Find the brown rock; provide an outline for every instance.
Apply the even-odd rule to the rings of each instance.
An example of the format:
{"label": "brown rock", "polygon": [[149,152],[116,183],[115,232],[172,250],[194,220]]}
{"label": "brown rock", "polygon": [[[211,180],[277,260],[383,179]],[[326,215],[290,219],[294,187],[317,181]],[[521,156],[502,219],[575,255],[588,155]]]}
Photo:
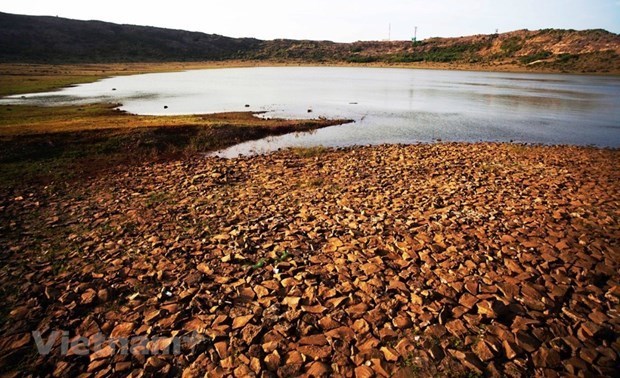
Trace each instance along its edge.
{"label": "brown rock", "polygon": [[96,351],[89,356],[91,362],[97,360],[107,358],[109,358],[114,355],[115,351],[115,348],[109,345],[107,345]]}
{"label": "brown rock", "polygon": [[373,370],[369,367],[364,365],[363,365],[356,367],[354,370],[355,378],[371,378],[375,376],[375,374]]}
{"label": "brown rock", "polygon": [[563,364],[567,371],[571,374],[576,375],[581,371],[588,371],[589,366],[586,362],[581,359],[577,357],[572,357],[567,360],[563,362]]}
{"label": "brown rock", "polygon": [[100,302],[100,303],[104,303],[108,301],[110,296],[109,291],[106,289],[102,289],[97,292],[97,297]]}
{"label": "brown rock", "polygon": [[370,336],[358,345],[358,349],[363,353],[369,353],[375,350],[376,347],[380,344],[379,340],[371,336]]}
{"label": "brown rock", "polygon": [[117,363],[116,363],[114,368],[115,372],[121,372],[126,371],[131,369],[132,363],[130,362],[119,362]]}
{"label": "brown rock", "polygon": [[238,329],[243,327],[249,323],[255,315],[251,314],[250,315],[240,316],[233,319],[232,328],[233,329]]}
{"label": "brown rock", "polygon": [[[436,324],[429,326],[425,329],[424,334],[427,336],[438,340],[442,338],[448,331],[446,327],[440,324]],[[463,330],[459,328],[458,323],[453,323],[452,325],[451,323],[451,328],[456,331],[457,327],[458,329],[459,334]]]}
{"label": "brown rock", "polygon": [[392,322],[396,328],[402,329],[411,328],[413,324],[410,317],[401,315],[396,317],[395,317]]}
{"label": "brown rock", "polygon": [[540,343],[537,339],[529,335],[529,332],[525,331],[519,331],[516,335],[515,340],[516,344],[522,349],[529,353],[534,352],[539,347]]}
{"label": "brown rock", "polygon": [[489,347],[484,341],[480,340],[473,346],[472,350],[481,361],[489,361],[496,357],[495,356],[493,352]]}
{"label": "brown rock", "polygon": [[478,282],[474,281],[467,281],[464,286],[467,291],[474,296],[478,294]]}
{"label": "brown rock", "polygon": [[325,333],[326,336],[332,338],[339,339],[343,340],[347,342],[350,342],[354,340],[356,336],[354,331],[351,328],[347,327],[340,327],[333,329]]}
{"label": "brown rock", "polygon": [[328,376],[331,371],[331,370],[328,365],[325,364],[317,361],[310,364],[306,371],[306,374],[310,377],[324,377]]}
{"label": "brown rock", "polygon": [[367,322],[363,319],[357,319],[353,324],[351,327],[358,335],[362,335],[367,333],[371,330]]}
{"label": "brown rock", "polygon": [[261,285],[256,285],[252,288],[259,299],[265,297],[269,295],[269,290],[265,287]]}
{"label": "brown rock", "polygon": [[211,275],[214,273],[213,269],[207,264],[205,263],[201,263],[197,265],[197,270],[206,275]]}
{"label": "brown rock", "polygon": [[586,322],[581,325],[581,328],[585,333],[587,335],[590,337],[593,337],[599,333],[602,328],[598,325],[593,322],[589,321]]}
{"label": "brown rock", "polygon": [[95,290],[91,289],[87,289],[81,296],[81,304],[85,305],[92,304],[95,300],[97,297],[97,293]]}
{"label": "brown rock", "polygon": [[322,334],[318,334],[316,335],[305,336],[301,338],[300,337],[299,344],[302,345],[310,345],[323,346],[328,344],[327,338]]}
{"label": "brown rock", "polygon": [[332,355],[332,350],[330,346],[303,345],[296,348],[299,352],[311,358],[311,359],[318,360],[325,359]]}
{"label": "brown rock", "polygon": [[534,366],[538,367],[542,367],[555,368],[559,367],[561,363],[561,358],[557,351],[544,347],[542,347],[532,355],[533,363],[534,361]]}
{"label": "brown rock", "polygon": [[264,361],[267,368],[269,370],[274,372],[277,371],[281,363],[281,358],[278,352],[276,351],[275,351],[265,357]]}
{"label": "brown rock", "polygon": [[332,319],[330,316],[325,316],[319,320],[319,324],[323,330],[328,330],[342,326],[341,325],[341,324]]}
{"label": "brown rock", "polygon": [[321,305],[317,305],[313,306],[301,306],[302,310],[309,313],[316,314],[320,314],[326,311],[328,309],[327,308]]}
{"label": "brown rock", "polygon": [[514,358],[522,352],[521,350],[514,342],[504,339],[502,343],[504,349],[504,353],[506,357],[506,358],[510,360]]}
{"label": "brown rock", "polygon": [[290,364],[302,364],[305,362],[301,353],[297,351],[290,351],[286,356],[285,364],[289,365]]}
{"label": "brown rock", "polygon": [[285,297],[282,302],[283,305],[286,305],[292,308],[292,309],[296,309],[298,306],[301,299],[301,297]]}
{"label": "brown rock", "polygon": [[389,361],[394,362],[398,360],[400,356],[397,351],[389,347],[380,347],[380,350],[387,361]]}
{"label": "brown rock", "polygon": [[364,302],[354,305],[348,307],[346,311],[352,316],[357,317],[364,315],[367,311],[368,309],[368,305]]}
{"label": "brown rock", "polygon": [[515,297],[519,295],[519,289],[517,285],[511,284],[507,282],[500,282],[496,284],[499,290],[499,291],[503,293],[505,297],[511,300],[515,298]]}
{"label": "brown rock", "polygon": [[478,313],[487,317],[494,319],[498,318],[506,313],[506,309],[505,305],[501,302],[497,300],[485,300],[477,303]]}
{"label": "brown rock", "polygon": [[537,288],[533,285],[528,283],[524,283],[521,287],[521,295],[527,298],[529,298],[533,299],[537,301],[541,301],[543,297],[543,296]]}
{"label": "brown rock", "polygon": [[478,374],[483,374],[483,365],[481,362],[473,352],[463,352],[456,350],[450,350],[450,353],[456,358],[467,368]]}
{"label": "brown rock", "polygon": [[243,328],[242,333],[242,338],[247,345],[248,345],[252,344],[255,339],[262,330],[262,327],[256,325],[248,324]]}
{"label": "brown rock", "polygon": [[445,327],[448,331],[448,332],[454,336],[459,337],[464,336],[468,331],[463,322],[459,319],[446,323]]}
{"label": "brown rock", "polygon": [[585,361],[590,364],[594,364],[595,360],[596,361],[599,354],[596,350],[597,349],[589,348],[583,348],[585,349],[581,349],[579,353],[579,357]]}
{"label": "brown rock", "polygon": [[372,358],[371,361],[371,367],[376,374],[383,377],[388,377],[391,375],[390,374],[386,369],[384,365],[382,360],[377,358]]}
{"label": "brown rock", "polygon": [[214,343],[214,346],[220,358],[221,359],[225,359],[229,357],[228,346],[228,341],[219,341]]}
{"label": "brown rock", "polygon": [[474,305],[479,301],[477,297],[473,295],[468,293],[464,293],[459,299],[459,304],[469,309],[473,308]]}
{"label": "brown rock", "polygon": [[436,361],[441,361],[445,356],[444,350],[437,343],[433,343],[428,350],[430,356]]}
{"label": "brown rock", "polygon": [[237,368],[234,369],[233,374],[235,378],[242,378],[251,376],[253,372],[252,371],[248,366],[244,364],[240,364]]}
{"label": "brown rock", "polygon": [[604,313],[596,310],[588,314],[588,318],[594,322],[596,324],[600,326],[601,325],[609,320],[609,316],[608,318]]}

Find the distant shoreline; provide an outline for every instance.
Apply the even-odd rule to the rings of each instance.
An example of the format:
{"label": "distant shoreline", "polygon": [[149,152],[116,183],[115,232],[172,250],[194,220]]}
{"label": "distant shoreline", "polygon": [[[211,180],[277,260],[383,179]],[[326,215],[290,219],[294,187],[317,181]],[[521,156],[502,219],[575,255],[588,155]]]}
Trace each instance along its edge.
{"label": "distant shoreline", "polygon": [[178,62],[106,63],[56,64],[6,63],[0,63],[0,96],[4,96],[51,91],[73,85],[92,82],[114,76],[118,76],[203,69],[258,67],[293,67],[297,66],[318,67],[361,67],[446,70],[490,72],[504,72],[542,74],[563,74],[597,76],[620,76],[620,71],[606,72],[563,72],[551,69],[539,68],[529,68],[512,64],[489,64],[441,63],[426,62],[414,63],[395,63],[375,62],[365,63],[331,62],[320,63],[304,61],[285,61],[230,60],[226,61]]}

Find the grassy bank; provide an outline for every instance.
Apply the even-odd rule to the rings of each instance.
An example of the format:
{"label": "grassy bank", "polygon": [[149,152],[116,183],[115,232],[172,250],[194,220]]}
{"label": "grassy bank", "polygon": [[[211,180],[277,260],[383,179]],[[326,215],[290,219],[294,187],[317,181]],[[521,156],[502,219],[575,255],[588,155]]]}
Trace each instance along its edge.
{"label": "grassy bank", "polygon": [[[293,132],[304,132],[349,121],[320,119],[306,120],[259,119],[254,113],[244,112],[202,115],[166,116],[138,116],[117,110],[118,104],[93,104],[80,106],[45,107],[21,105],[0,105],[0,187],[7,188],[32,184],[75,179],[146,162],[174,159],[230,146],[244,141]],[[110,76],[211,68],[251,66],[252,62],[240,62],[94,64],[64,65],[0,64],[0,95],[11,95],[54,90],[65,86],[95,81]]]}
{"label": "grassy bank", "polygon": [[6,63],[0,64],[0,96],[49,91],[76,84],[87,83],[113,76],[147,73],[180,71],[184,70],[244,66],[249,64],[241,61],[232,61],[230,62],[176,62],[154,63],[112,63],[90,64],[62,64],[58,65],[38,64],[12,64]]}
{"label": "grassy bank", "polygon": [[342,123],[346,120],[328,120],[324,119],[300,120],[263,119],[250,112],[228,113],[205,115],[173,116],[160,117],[131,115],[117,110],[115,105],[102,104],[95,105],[58,107],[0,106],[0,171],[0,186],[7,187],[81,178],[111,169],[125,169],[129,166],[152,161],[160,161],[190,156],[197,153],[216,150],[249,140],[292,132],[303,132],[326,126]]}

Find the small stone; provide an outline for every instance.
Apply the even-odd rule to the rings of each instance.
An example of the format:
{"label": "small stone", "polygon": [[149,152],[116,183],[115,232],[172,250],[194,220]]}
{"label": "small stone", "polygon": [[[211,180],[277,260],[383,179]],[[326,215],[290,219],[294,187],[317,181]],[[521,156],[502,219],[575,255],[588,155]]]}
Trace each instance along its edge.
{"label": "small stone", "polygon": [[331,370],[328,365],[325,364],[317,361],[310,364],[306,372],[306,374],[310,377],[324,377],[328,376],[331,371]]}
{"label": "small stone", "polygon": [[585,348],[579,351],[579,357],[585,361],[590,364],[593,364],[596,360],[599,354],[595,349],[589,348]]}
{"label": "small stone", "polygon": [[504,351],[506,358],[510,360],[514,358],[521,353],[521,349],[516,345],[512,342],[508,340],[503,340],[502,344],[504,349]]}
{"label": "small stone", "polygon": [[397,351],[389,347],[380,347],[380,350],[383,354],[386,360],[392,362],[394,362],[398,360],[400,356]]}
{"label": "small stone", "polygon": [[527,352],[530,353],[534,352],[538,348],[540,344],[538,340],[529,335],[527,331],[519,331],[516,335],[515,340],[516,344],[521,348]]}
{"label": "small stone", "polygon": [[483,374],[483,365],[481,362],[473,352],[465,352],[450,350],[450,353],[455,357],[467,368],[478,374]]}
{"label": "small stone", "polygon": [[460,337],[468,333],[468,331],[463,322],[459,319],[448,322],[445,327],[453,336]]}
{"label": "small stone", "polygon": [[480,340],[473,346],[472,350],[477,356],[481,361],[488,361],[492,360],[495,356],[491,349],[489,347],[484,341]]}
{"label": "small stone", "polygon": [[276,351],[275,351],[265,357],[264,361],[266,366],[268,370],[273,371],[277,371],[279,367],[281,362],[281,358],[278,352]]}
{"label": "small stone", "polygon": [[323,346],[328,344],[327,338],[322,334],[318,334],[316,335],[305,336],[301,338],[300,337],[299,344],[302,345],[312,345]]}
{"label": "small stone", "polygon": [[459,299],[459,304],[469,309],[473,308],[474,305],[479,301],[477,297],[473,295],[468,293],[464,293]]}
{"label": "small stone", "polygon": [[255,339],[262,330],[261,326],[250,324],[248,324],[243,328],[242,333],[242,338],[244,342],[248,345],[251,345]]}
{"label": "small stone", "polygon": [[103,303],[107,302],[109,299],[109,291],[106,289],[102,289],[97,292],[97,297],[100,302]]}
{"label": "small stone", "polygon": [[249,315],[236,317],[233,321],[232,325],[232,329],[238,329],[243,327],[250,322],[250,320],[255,316],[252,314]]}
{"label": "small stone", "polygon": [[243,378],[251,376],[252,372],[250,368],[245,364],[242,363],[234,369],[233,374],[235,378]]}
{"label": "small stone", "polygon": [[561,363],[561,358],[559,354],[555,350],[544,347],[542,347],[532,355],[532,359],[534,363],[534,366],[539,367],[543,367],[554,368],[558,367]]}
{"label": "small stone", "polygon": [[588,337],[593,337],[599,333],[602,328],[598,325],[593,322],[589,321],[588,321],[584,323],[583,323],[581,328],[582,328],[586,335],[590,336]]}
{"label": "small stone", "polygon": [[97,297],[97,293],[95,290],[91,289],[87,289],[81,296],[81,304],[86,305],[92,304],[95,300]]}
{"label": "small stone", "polygon": [[315,360],[325,359],[331,355],[332,351],[331,347],[327,346],[306,345],[302,345],[297,348],[299,352]]}
{"label": "small stone", "polygon": [[478,303],[477,304],[478,309],[478,313],[487,317],[494,319],[499,317],[505,314],[506,310],[505,305],[501,302],[497,300],[485,300]]}
{"label": "small stone", "polygon": [[369,367],[364,365],[362,365],[355,368],[354,371],[355,378],[371,378],[375,376],[375,374],[373,370]]}
{"label": "small stone", "polygon": [[398,317],[394,318],[392,322],[396,328],[403,329],[411,328],[413,324],[410,317],[406,316],[396,316]]}
{"label": "small stone", "polygon": [[225,359],[229,357],[228,346],[228,341],[218,341],[213,344],[220,358],[221,359]]}

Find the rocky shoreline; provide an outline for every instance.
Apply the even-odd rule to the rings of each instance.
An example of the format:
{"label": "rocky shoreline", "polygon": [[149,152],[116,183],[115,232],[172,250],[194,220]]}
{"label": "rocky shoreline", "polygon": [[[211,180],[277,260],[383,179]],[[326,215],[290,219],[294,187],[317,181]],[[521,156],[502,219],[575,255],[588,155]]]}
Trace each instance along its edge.
{"label": "rocky shoreline", "polygon": [[[284,151],[269,155],[229,160],[210,158],[146,164],[123,174],[101,176],[85,184],[51,186],[2,195],[0,199],[0,287],[4,303],[0,318],[0,373],[30,372],[42,376],[141,376],[145,375],[220,376],[464,376],[617,376],[620,363],[620,203],[619,151],[584,147],[443,143],[437,144]],[[62,341],[58,338],[49,355],[39,356],[32,333],[37,329],[45,340],[56,330],[69,331],[69,337],[150,337],[146,350],[166,349],[179,336],[200,335],[198,342],[182,346],[181,354],[125,353],[110,345],[84,356],[73,349],[61,356]]]}

